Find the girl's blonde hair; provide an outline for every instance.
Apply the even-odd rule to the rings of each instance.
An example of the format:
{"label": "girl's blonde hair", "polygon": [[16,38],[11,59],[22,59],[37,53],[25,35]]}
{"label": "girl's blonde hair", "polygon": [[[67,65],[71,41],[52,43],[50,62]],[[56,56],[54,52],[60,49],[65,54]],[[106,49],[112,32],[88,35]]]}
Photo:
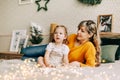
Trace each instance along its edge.
{"label": "girl's blonde hair", "polygon": [[101,51],[100,42],[101,44],[100,36],[98,32],[98,30],[95,22],[91,20],[85,20],[81,22],[78,26],[78,31],[81,27],[85,26],[83,27],[86,27],[86,29],[88,33],[88,34],[92,35],[89,39],[93,44],[95,47],[97,52],[96,55],[96,66],[99,66],[101,61],[100,57]]}
{"label": "girl's blonde hair", "polygon": [[[67,38],[68,34],[67,29],[64,25],[57,25],[54,30],[53,34],[55,33],[56,29],[59,27],[63,28],[65,33],[66,39],[63,40],[63,44],[67,44],[68,42]],[[53,35],[52,36],[52,42],[56,42],[55,41],[53,37]]]}

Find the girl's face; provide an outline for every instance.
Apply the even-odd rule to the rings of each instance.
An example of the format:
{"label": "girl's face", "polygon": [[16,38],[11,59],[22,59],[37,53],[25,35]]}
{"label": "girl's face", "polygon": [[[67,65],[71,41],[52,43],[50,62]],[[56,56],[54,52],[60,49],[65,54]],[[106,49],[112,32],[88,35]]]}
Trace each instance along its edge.
{"label": "girl's face", "polygon": [[90,33],[89,35],[86,29],[87,28],[83,26],[82,28],[81,26],[77,33],[77,40],[82,41],[89,40],[90,37]]}
{"label": "girl's face", "polygon": [[54,38],[55,42],[60,43],[62,43],[65,38],[66,40],[65,29],[63,27],[60,27],[56,28],[56,29],[54,33]]}

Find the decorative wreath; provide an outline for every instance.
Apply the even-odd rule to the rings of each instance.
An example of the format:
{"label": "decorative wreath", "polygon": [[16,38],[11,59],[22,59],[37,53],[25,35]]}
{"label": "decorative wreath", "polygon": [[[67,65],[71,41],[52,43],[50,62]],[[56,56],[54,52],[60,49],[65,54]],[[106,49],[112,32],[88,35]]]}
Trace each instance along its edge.
{"label": "decorative wreath", "polygon": [[85,4],[94,5],[99,4],[103,1],[101,0],[77,0]]}

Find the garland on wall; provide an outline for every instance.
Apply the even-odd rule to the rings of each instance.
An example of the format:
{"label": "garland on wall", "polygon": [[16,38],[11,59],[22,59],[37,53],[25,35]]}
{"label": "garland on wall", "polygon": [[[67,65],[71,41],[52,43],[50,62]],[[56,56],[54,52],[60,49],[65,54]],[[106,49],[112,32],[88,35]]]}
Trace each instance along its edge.
{"label": "garland on wall", "polygon": [[[40,11],[42,9],[46,11],[48,10],[47,5],[50,0],[36,0],[35,2],[37,5],[38,6],[37,11]],[[45,2],[44,6],[41,6],[40,3],[41,1],[45,1]]]}
{"label": "garland on wall", "polygon": [[94,5],[100,4],[102,1],[103,0],[78,0],[81,2],[85,4]]}

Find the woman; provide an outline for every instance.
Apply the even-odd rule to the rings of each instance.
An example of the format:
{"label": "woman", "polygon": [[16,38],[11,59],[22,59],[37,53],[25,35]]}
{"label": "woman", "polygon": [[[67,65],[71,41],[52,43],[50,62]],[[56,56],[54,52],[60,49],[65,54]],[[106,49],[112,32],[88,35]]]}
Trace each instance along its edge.
{"label": "woman", "polygon": [[68,57],[69,61],[71,66],[78,66],[82,67],[85,66],[89,66],[94,67],[99,65],[100,63],[100,40],[99,36],[95,22],[94,22],[91,20],[86,20],[82,21],[78,26],[78,29],[77,34],[73,34],[68,37],[68,45],[70,49],[70,51]]}

